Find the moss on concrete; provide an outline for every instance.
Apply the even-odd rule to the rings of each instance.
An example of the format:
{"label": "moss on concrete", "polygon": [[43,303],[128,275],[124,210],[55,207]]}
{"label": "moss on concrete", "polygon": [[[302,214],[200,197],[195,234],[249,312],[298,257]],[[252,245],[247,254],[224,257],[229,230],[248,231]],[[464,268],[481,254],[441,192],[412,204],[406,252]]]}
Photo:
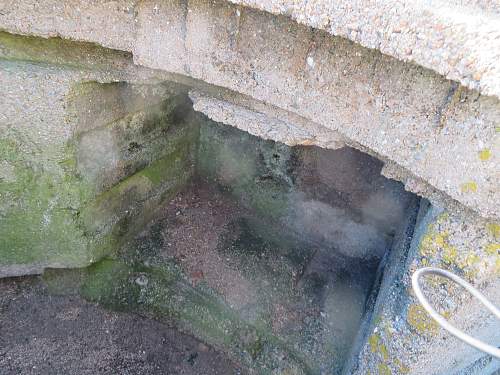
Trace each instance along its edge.
{"label": "moss on concrete", "polygon": [[71,145],[59,148],[51,153],[58,158],[52,161],[53,165],[48,165],[45,157],[39,157],[37,150],[33,150],[31,155],[25,151],[26,145],[14,139],[5,138],[0,141],[0,158],[12,166],[14,177],[8,180],[0,180],[0,236],[2,244],[0,248],[0,257],[2,264],[12,265],[30,263],[45,263],[50,262],[61,265],[87,265],[92,259],[92,255],[87,252],[86,243],[83,232],[76,223],[78,216],[78,209],[89,197],[91,192],[88,186],[76,174],[74,168],[74,149]]}
{"label": "moss on concrete", "polygon": [[[284,373],[288,371],[298,374],[313,374],[317,372],[309,367],[293,349],[266,331],[250,325],[240,318],[237,313],[220,300],[214,293],[192,286],[174,264],[166,263],[156,266],[145,266],[139,263],[130,263],[123,260],[105,259],[83,270],[49,270],[44,276],[50,290],[60,292],[58,285],[62,279],[66,284],[73,284],[75,289],[64,293],[78,292],[88,299],[116,310],[129,310],[149,315],[161,320],[174,321],[178,327],[215,346],[226,351],[237,360],[262,374]],[[72,278],[74,282],[67,283]]]}
{"label": "moss on concrete", "polygon": [[275,142],[267,141],[226,125],[207,122],[201,126],[198,159],[198,174],[228,189],[243,205],[254,210],[259,215],[273,219],[280,219],[286,215],[289,204],[289,195],[292,190],[292,182],[290,176],[289,166],[291,158],[291,152],[290,148]]}
{"label": "moss on concrete", "polygon": [[[183,120],[184,113],[177,111],[183,102],[174,98],[158,104],[138,120],[135,127],[131,127],[129,121],[115,126],[116,139],[128,148],[140,134],[142,153],[133,167],[123,169],[123,174],[102,192],[102,186],[82,173],[79,156],[83,152],[78,138],[62,144],[49,144],[42,147],[36,143],[9,133],[0,140],[0,164],[6,167],[0,178],[0,277],[41,271],[44,267],[84,267],[115,251],[128,237],[145,226],[161,203],[173,196],[191,177],[194,171],[193,163],[198,134],[197,126]],[[112,160],[102,156],[101,165],[112,164]],[[98,150],[86,150],[95,157],[100,158]],[[133,159],[140,152],[134,150],[128,151]],[[103,143],[104,148],[111,146]]]}
{"label": "moss on concrete", "polygon": [[39,63],[48,63],[58,65],[62,65],[79,69],[83,68],[90,69],[109,69],[112,67],[120,69],[125,68],[130,63],[131,57],[129,53],[107,49],[91,43],[70,41],[59,38],[49,38],[47,39],[35,37],[10,34],[5,32],[0,32],[0,58],[8,60],[18,60],[29,61]]}

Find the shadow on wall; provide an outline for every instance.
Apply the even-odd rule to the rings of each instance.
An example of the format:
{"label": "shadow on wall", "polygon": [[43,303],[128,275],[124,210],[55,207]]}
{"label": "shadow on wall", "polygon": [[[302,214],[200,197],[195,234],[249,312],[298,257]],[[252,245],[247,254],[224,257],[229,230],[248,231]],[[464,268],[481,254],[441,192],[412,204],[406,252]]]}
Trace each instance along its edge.
{"label": "shadow on wall", "polygon": [[261,215],[281,224],[314,244],[334,248],[345,256],[364,259],[376,258],[380,259],[388,248],[413,194],[405,192],[402,184],[385,178],[380,174],[382,163],[368,155],[347,147],[339,150],[328,150],[315,147],[291,147],[275,142],[263,140],[229,126],[207,122],[201,126],[198,161],[198,174],[205,178],[213,181],[229,191],[246,206],[255,210]]}

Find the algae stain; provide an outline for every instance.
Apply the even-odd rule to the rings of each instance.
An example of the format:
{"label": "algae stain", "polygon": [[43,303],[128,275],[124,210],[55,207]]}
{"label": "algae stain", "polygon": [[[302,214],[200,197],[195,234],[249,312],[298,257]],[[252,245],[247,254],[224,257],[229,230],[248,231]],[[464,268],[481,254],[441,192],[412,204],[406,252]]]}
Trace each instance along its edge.
{"label": "algae stain", "polygon": [[[116,310],[140,312],[160,320],[175,321],[180,328],[188,331],[196,337],[225,350],[237,360],[255,369],[294,369],[290,373],[301,375],[318,373],[314,363],[309,363],[300,353],[277,337],[248,323],[240,317],[238,313],[226,305],[213,292],[198,287],[194,287],[186,280],[185,276],[175,264],[169,262],[150,266],[121,259],[105,259],[83,270],[78,270],[75,287],[85,298]],[[49,278],[52,284],[56,284],[61,271],[57,270]],[[286,362],[277,362],[276,356],[289,358]],[[258,373],[272,374],[266,370]],[[69,270],[72,274],[76,270]]]}

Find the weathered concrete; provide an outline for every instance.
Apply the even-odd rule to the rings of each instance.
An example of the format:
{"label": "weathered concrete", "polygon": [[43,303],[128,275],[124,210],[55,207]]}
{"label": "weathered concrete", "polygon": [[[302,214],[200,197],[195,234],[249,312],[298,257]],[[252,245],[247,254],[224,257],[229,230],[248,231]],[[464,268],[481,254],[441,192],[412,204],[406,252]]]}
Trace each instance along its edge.
{"label": "weathered concrete", "polygon": [[[486,97],[457,85],[430,71],[394,59],[324,33],[301,26],[286,18],[273,16],[254,10],[230,5],[221,1],[212,2],[199,0],[186,3],[143,1],[135,5],[133,22],[117,22],[116,25],[124,25],[119,38],[112,42],[115,32],[103,33],[104,42],[95,36],[98,29],[81,20],[77,24],[88,25],[90,31],[73,33],[75,21],[65,14],[27,13],[31,1],[5,4],[0,16],[0,27],[7,30],[45,36],[52,35],[81,39],[131,51],[137,64],[173,73],[185,75],[236,91],[301,116],[339,134],[352,144],[398,166],[402,180],[422,181],[437,191],[449,199],[457,201],[486,218],[498,219],[499,194],[497,189],[498,171],[496,160],[499,146],[498,133],[500,106],[497,98]],[[118,2],[116,7],[100,9],[111,19],[121,19],[130,3]],[[73,7],[80,10],[83,19],[92,18],[96,9],[74,2]],[[53,5],[49,3],[36,5],[49,10]],[[481,48],[494,54],[499,49]],[[420,193],[430,190],[419,188]]]}
{"label": "weathered concrete", "polygon": [[[499,5],[496,0],[420,2],[407,3],[390,0],[375,3],[319,0],[314,1],[264,0],[229,0],[233,3],[266,11],[274,14],[288,16],[300,23],[316,29],[324,30],[333,35],[345,37],[366,47],[375,49],[404,61],[411,61],[435,71],[472,89],[476,89],[485,94],[499,96],[499,71],[495,63],[499,59],[498,29]],[[11,1],[0,4],[0,14],[3,28],[19,34],[34,34],[46,37],[61,36],[76,40],[93,40],[106,47],[130,51],[134,49],[138,13],[137,8],[141,6],[140,0],[121,0],[110,3],[102,1],[90,2],[75,0],[60,2],[55,0],[33,1]],[[182,27],[176,35],[182,46]],[[172,57],[179,52],[171,51]],[[190,3],[185,3],[185,11]],[[159,10],[159,1],[155,10]]]}
{"label": "weathered concrete", "polygon": [[[495,99],[481,97],[460,88],[428,71],[401,63],[379,54],[301,27],[284,18],[272,18],[264,14],[250,10],[240,10],[222,3],[201,2],[190,2],[184,26],[183,10],[172,3],[158,5],[155,11],[152,3],[142,3],[139,12],[139,30],[137,47],[134,51],[134,60],[140,64],[187,75],[240,92],[300,115],[341,134],[344,138],[360,144],[385,159],[390,160],[486,217],[495,218],[499,214],[495,208],[500,198],[494,181],[497,173],[493,160],[481,161],[479,154],[483,148],[495,155],[498,148],[495,129],[500,107]],[[178,46],[175,38],[166,37],[182,26],[185,30],[185,42]],[[179,56],[169,58],[171,51],[186,50]],[[477,106],[484,108],[482,118],[476,117]],[[167,21],[166,14],[174,16],[174,21]],[[445,169],[435,164],[437,159]],[[461,156],[457,164],[457,153]]]}
{"label": "weathered concrete", "polygon": [[64,1],[50,0],[41,2],[37,1],[26,1],[4,0],[0,6],[0,15],[2,19],[1,29],[8,30],[16,34],[35,35],[46,37],[64,37],[70,39],[84,41],[93,41],[106,47],[130,52],[134,42],[135,6],[138,0],[122,0],[110,2],[104,1],[84,1],[78,0]]}
{"label": "weathered concrete", "polygon": [[408,2],[393,0],[371,1],[327,0],[301,1],[283,0],[228,0],[234,3],[252,7],[276,14],[288,16],[300,23],[314,28],[324,30],[333,35],[345,37],[366,47],[375,49],[404,61],[411,61],[432,70],[469,88],[477,90],[486,95],[500,96],[500,70],[496,62],[500,59],[500,30],[498,26],[500,19],[500,5],[497,0],[471,1],[467,0],[421,1]]}
{"label": "weathered concrete", "polygon": [[197,168],[199,175],[214,184],[223,186],[244,205],[255,211],[262,218],[270,218],[305,241],[330,247],[334,245],[335,252],[360,261],[381,258],[391,244],[394,233],[398,231],[401,219],[412,201],[411,194],[405,192],[400,184],[381,176],[382,163],[356,150],[345,148],[334,150],[326,150],[315,147],[287,147],[281,143],[269,142],[228,126],[208,122],[200,127],[199,155]]}
{"label": "weathered concrete", "polygon": [[[19,1],[4,1],[0,6],[0,30],[37,37],[27,38],[0,33],[0,133],[0,233],[3,276],[40,272],[45,267],[80,267],[93,263],[118,245],[114,240],[129,230],[131,224],[142,227],[159,204],[181,183],[189,177],[190,159],[176,156],[177,151],[188,153],[182,133],[170,138],[180,140],[181,149],[172,148],[162,136],[165,123],[149,133],[150,110],[168,119],[171,107],[162,101],[173,93],[163,80],[188,83],[195,108],[213,118],[260,136],[293,144],[313,144],[332,149],[348,144],[385,162],[382,174],[404,182],[407,189],[429,198],[435,205],[418,217],[415,238],[411,230],[403,234],[387,264],[372,319],[365,317],[369,335],[361,336],[349,370],[357,374],[415,374],[484,373],[498,371],[500,365],[439,331],[416,303],[409,289],[409,277],[415,267],[432,264],[448,268],[469,279],[494,301],[498,299],[500,192],[499,188],[500,106],[498,12],[494,1],[424,3],[317,1],[232,1],[296,18],[303,26],[288,18],[218,0],[162,1]],[[499,326],[453,288],[432,282],[444,312],[477,337],[495,342]],[[328,33],[349,37],[360,45]],[[74,40],[92,42],[116,51]]]}
{"label": "weathered concrete", "polygon": [[[132,232],[133,224],[138,229],[152,217],[153,208],[188,179],[192,170],[189,155],[197,133],[190,135],[188,126],[180,132],[173,126],[171,118],[177,107],[184,105],[176,99],[180,89],[175,85],[135,85],[113,82],[127,79],[129,71],[136,71],[123,54],[86,44],[69,51],[66,42],[55,40],[42,42],[42,50],[33,39],[24,40],[1,33],[0,90],[3,101],[0,113],[0,157],[3,168],[0,172],[0,277],[40,273],[47,267],[84,267],[116,250],[125,230]],[[162,180],[167,174],[172,179],[167,184]],[[158,137],[167,132],[169,137]],[[187,101],[187,91],[182,96]]]}
{"label": "weathered concrete", "polygon": [[[498,227],[465,215],[458,217],[440,209],[423,207],[419,214],[414,237],[402,236],[388,261],[374,313],[360,357],[350,368],[354,374],[365,374],[369,371],[374,374],[492,374],[500,369],[500,362],[466,345],[443,330],[428,316],[414,296],[410,284],[410,278],[415,269],[425,266],[435,266],[450,270],[463,276],[480,289],[492,301],[500,301],[500,260],[498,239],[500,235]],[[450,319],[453,324],[481,340],[494,344],[500,341],[500,333],[498,321],[460,287],[443,279],[430,278],[426,285],[425,292],[439,312]]]}
{"label": "weathered concrete", "polygon": [[341,148],[345,146],[341,136],[319,125],[275,108],[271,108],[254,101],[249,102],[243,98],[233,95],[222,95],[223,98],[217,98],[193,89],[189,94],[195,110],[203,113],[214,121],[234,126],[251,134],[267,140],[271,140],[283,143],[290,146],[303,145],[315,145],[329,149]]}

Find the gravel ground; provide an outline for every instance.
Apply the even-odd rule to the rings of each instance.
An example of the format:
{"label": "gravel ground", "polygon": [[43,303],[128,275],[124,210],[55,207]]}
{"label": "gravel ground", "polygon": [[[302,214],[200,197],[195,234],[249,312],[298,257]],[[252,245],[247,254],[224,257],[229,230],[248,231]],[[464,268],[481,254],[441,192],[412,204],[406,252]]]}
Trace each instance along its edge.
{"label": "gravel ground", "polygon": [[191,374],[195,375],[224,374],[241,374],[240,370],[223,355],[199,341],[161,323],[132,314],[107,311],[76,296],[50,296],[39,277],[0,280],[0,375],[39,374],[81,374]]}

